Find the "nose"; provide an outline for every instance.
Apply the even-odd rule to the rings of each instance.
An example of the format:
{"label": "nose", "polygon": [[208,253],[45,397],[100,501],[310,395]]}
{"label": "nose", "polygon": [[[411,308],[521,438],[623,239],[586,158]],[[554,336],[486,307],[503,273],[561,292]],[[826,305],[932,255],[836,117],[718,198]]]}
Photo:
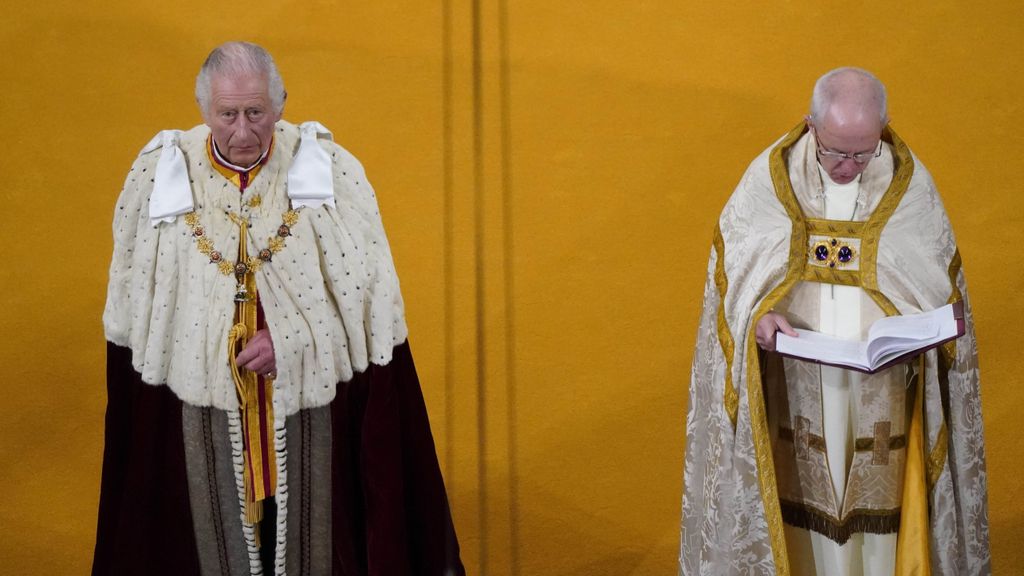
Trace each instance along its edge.
{"label": "nose", "polygon": [[252,123],[243,115],[241,115],[235,124],[234,128],[234,137],[240,139],[245,139],[252,134]]}

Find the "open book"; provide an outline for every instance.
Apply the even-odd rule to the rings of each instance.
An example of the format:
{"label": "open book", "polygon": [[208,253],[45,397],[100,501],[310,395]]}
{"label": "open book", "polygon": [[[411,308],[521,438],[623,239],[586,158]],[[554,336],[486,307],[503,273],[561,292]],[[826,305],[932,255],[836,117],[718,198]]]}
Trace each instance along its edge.
{"label": "open book", "polygon": [[873,373],[905,361],[929,349],[940,345],[964,334],[963,302],[956,302],[922,314],[886,317],[878,320],[871,325],[867,341],[853,341],[841,339],[810,330],[795,329],[800,337],[791,337],[780,332],[776,333],[776,351],[782,355],[818,363],[842,367],[868,373]]}

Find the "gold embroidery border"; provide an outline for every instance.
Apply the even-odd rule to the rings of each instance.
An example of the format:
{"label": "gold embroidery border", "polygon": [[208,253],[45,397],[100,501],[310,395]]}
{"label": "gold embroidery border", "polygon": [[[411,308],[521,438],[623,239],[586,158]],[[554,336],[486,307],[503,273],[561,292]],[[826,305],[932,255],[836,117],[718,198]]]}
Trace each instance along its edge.
{"label": "gold embroidery border", "polygon": [[764,298],[750,319],[746,341],[746,380],[753,441],[757,466],[757,473],[777,576],[789,576],[790,572],[777,484],[775,478],[774,462],[761,383],[760,359],[753,328],[758,320],[774,306],[796,283],[802,275],[806,262],[807,233],[803,215],[792,191],[787,168],[783,155],[804,133],[806,125],[802,123],[788,133],[769,154],[769,171],[776,190],[776,194],[792,221],[790,248],[786,275],[782,282]]}
{"label": "gold embroidery border", "polygon": [[935,444],[929,452],[927,464],[927,482],[928,492],[931,493],[938,481],[945,466],[948,450],[948,431],[944,417],[937,435]]}
{"label": "gold embroidery border", "polygon": [[[759,482],[775,564],[778,576],[788,576],[790,572],[784,534],[761,380],[758,349],[753,328],[759,319],[779,302],[803,276],[807,263],[808,224],[793,190],[784,156],[808,129],[803,121],[788,133],[769,153],[769,170],[778,199],[785,209],[792,223],[788,268],[784,280],[762,300],[751,320],[747,331],[746,362],[748,400]],[[909,149],[889,127],[883,129],[882,138],[893,146],[894,172],[892,181],[869,220],[863,224],[861,248],[861,285],[886,314],[895,315],[899,312],[889,299],[878,289],[876,262],[880,233],[907,190],[913,171],[913,164]]]}
{"label": "gold embroidery border", "polygon": [[735,349],[734,339],[725,316],[725,299],[728,288],[728,280],[724,265],[724,240],[721,233],[720,225],[716,225],[713,244],[716,255],[716,262],[714,278],[719,297],[717,320],[717,329],[718,337],[726,363],[724,394],[724,402],[727,413],[734,429],[736,425],[739,399],[732,377]]}
{"label": "gold embroidery border", "polygon": [[820,219],[806,218],[806,224],[809,234],[814,234],[826,236],[849,237],[855,237],[859,239],[862,235],[866,223],[857,221],[840,221],[824,219]]}
{"label": "gold embroidery border", "polygon": [[914,163],[909,148],[890,127],[885,127],[881,138],[892,145],[894,167],[892,181],[869,220],[865,222],[862,233],[861,252],[861,264],[862,286],[882,310],[888,315],[898,315],[899,312],[889,299],[878,289],[877,263],[878,245],[883,228],[897,208],[909,186],[914,170]]}
{"label": "gold embroidery border", "polygon": [[[957,283],[957,278],[960,272],[962,265],[961,255],[957,247],[949,265],[948,272],[952,291],[948,303],[952,304],[962,300],[962,294]],[[950,366],[954,363],[956,356],[956,339],[953,339],[939,348],[945,356]]]}
{"label": "gold embroidery border", "polygon": [[[928,452],[926,475],[928,491],[932,492],[945,466],[948,455],[948,430],[945,413],[943,415],[934,446]],[[951,293],[948,303],[962,302],[963,297],[956,280],[962,268],[962,259],[958,248],[957,248],[949,265],[949,274],[951,289]],[[956,345],[956,340],[954,339],[939,348],[939,353],[944,357],[947,365],[952,366],[955,362],[957,350]]]}
{"label": "gold embroidery border", "polygon": [[861,286],[861,275],[859,271],[851,270],[839,270],[831,268],[814,266],[807,266],[802,279],[814,282],[852,286]]}

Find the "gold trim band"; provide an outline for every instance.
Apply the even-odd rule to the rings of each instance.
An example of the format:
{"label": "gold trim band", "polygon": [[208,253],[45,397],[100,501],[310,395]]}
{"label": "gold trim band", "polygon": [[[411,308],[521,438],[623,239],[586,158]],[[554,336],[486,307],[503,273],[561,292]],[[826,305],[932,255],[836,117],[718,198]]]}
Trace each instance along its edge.
{"label": "gold trim band", "polygon": [[720,226],[716,225],[713,244],[716,255],[716,263],[714,275],[715,282],[719,297],[717,320],[717,332],[726,364],[724,395],[725,408],[735,430],[739,401],[732,377],[732,372],[735,350],[734,340],[725,315],[725,299],[728,288],[728,280],[724,266],[724,240],[722,236]]}

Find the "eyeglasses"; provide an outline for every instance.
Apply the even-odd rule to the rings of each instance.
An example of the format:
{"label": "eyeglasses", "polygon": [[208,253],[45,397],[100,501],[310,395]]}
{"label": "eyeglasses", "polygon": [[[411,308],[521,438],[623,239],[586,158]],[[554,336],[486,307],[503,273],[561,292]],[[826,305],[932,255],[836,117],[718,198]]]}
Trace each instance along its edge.
{"label": "eyeglasses", "polygon": [[817,151],[820,157],[839,162],[846,160],[853,160],[856,164],[861,165],[865,164],[873,158],[877,158],[881,155],[882,147],[882,143],[880,139],[874,152],[860,152],[852,154],[824,149],[817,138],[816,131],[812,129],[815,140]]}

